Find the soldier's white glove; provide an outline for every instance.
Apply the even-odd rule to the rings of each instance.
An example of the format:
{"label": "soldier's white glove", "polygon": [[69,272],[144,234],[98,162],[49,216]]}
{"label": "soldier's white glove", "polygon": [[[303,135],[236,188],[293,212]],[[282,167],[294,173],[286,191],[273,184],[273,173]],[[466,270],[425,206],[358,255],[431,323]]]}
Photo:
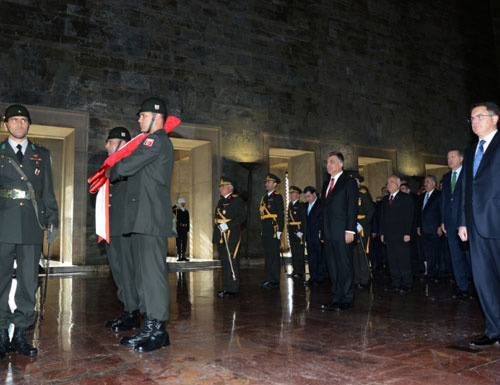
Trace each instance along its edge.
{"label": "soldier's white glove", "polygon": [[280,240],[280,239],[282,232],[277,232],[276,235],[277,235],[277,239]]}
{"label": "soldier's white glove", "polygon": [[362,225],[358,222],[357,225],[357,232],[361,232],[363,229]]}
{"label": "soldier's white glove", "polygon": [[226,223],[225,222],[221,222],[219,225],[219,229],[222,231],[227,231],[228,229],[228,227]]}
{"label": "soldier's white glove", "polygon": [[302,238],[303,234],[303,233],[299,231],[299,232],[296,233],[296,235],[300,238]]}

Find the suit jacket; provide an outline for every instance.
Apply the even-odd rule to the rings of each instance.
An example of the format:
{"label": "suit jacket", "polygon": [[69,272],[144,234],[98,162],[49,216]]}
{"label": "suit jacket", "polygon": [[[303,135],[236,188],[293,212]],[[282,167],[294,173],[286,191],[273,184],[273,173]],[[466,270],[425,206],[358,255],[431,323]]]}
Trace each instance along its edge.
{"label": "suit jacket", "polygon": [[[52,183],[52,175],[50,155],[50,151],[29,141],[20,166],[37,194],[38,217],[40,224],[38,223],[32,201],[27,199],[0,198],[0,242],[20,244],[42,244],[44,233],[40,226],[53,225],[58,228],[59,222],[59,213]],[[28,187],[14,167],[9,161],[19,163],[17,157],[7,139],[0,144],[0,189],[10,190],[15,189],[28,191]]]}
{"label": "suit jacket", "polygon": [[498,226],[500,215],[500,180],[498,176],[500,168],[500,135],[497,131],[486,150],[477,171],[475,178],[473,178],[473,164],[477,143],[467,148],[464,154],[464,159],[462,172],[464,178],[462,184],[458,220],[458,226],[470,226],[474,223],[480,235],[486,238],[500,238],[500,226]]}
{"label": "suit jacket", "polygon": [[113,182],[124,177],[129,177],[127,182],[125,218],[122,233],[138,233],[156,236],[164,236],[169,237],[173,236],[172,227],[173,216],[170,195],[171,179],[174,162],[174,152],[172,144],[168,136],[164,130],[158,130],[144,138],[135,151],[112,167],[109,171],[110,182]]}
{"label": "suit jacket", "polygon": [[319,242],[319,235],[321,228],[321,201],[318,197],[310,210],[309,214],[307,214],[308,204],[305,205],[306,214],[307,216],[306,223],[306,242]]}
{"label": "suit jacket", "polygon": [[[322,199],[322,238],[326,240],[345,240],[345,231],[351,231],[356,233],[356,229],[358,210],[358,203],[359,191],[356,182],[345,173],[342,173],[336,182],[333,189],[328,197]],[[322,197],[326,197],[329,180],[327,180],[324,185],[322,191]]]}
{"label": "suit jacket", "polygon": [[463,181],[464,170],[463,167],[456,182],[454,193],[451,192],[451,183],[452,171],[445,174],[443,178],[441,197],[441,217],[447,232],[456,232],[457,228],[457,222],[459,206],[460,194]]}
{"label": "suit jacket", "polygon": [[437,230],[441,225],[441,193],[438,189],[434,189],[424,209],[422,211],[423,204],[426,194],[422,194],[419,198],[419,202],[417,215],[418,219],[417,226],[420,227],[422,234],[437,235]]}
{"label": "suit jacket", "polygon": [[380,230],[380,234],[384,236],[384,242],[403,242],[404,235],[409,235],[411,237],[414,212],[414,207],[415,207],[413,198],[409,195],[399,191],[394,198],[392,204],[389,204],[389,200],[390,194],[385,196],[382,200],[381,205]]}

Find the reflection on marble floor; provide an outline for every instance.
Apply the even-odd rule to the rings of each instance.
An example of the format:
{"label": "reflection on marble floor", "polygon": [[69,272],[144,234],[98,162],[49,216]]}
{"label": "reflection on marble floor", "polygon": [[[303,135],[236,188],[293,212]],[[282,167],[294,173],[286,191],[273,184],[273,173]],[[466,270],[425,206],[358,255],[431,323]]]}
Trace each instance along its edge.
{"label": "reflection on marble floor", "polygon": [[452,300],[452,283],[417,284],[410,294],[405,295],[384,293],[384,278],[378,278],[371,290],[357,291],[354,308],[346,312],[322,312],[318,306],[329,299],[329,285],[306,288],[298,281],[282,277],[281,290],[269,291],[257,286],[264,278],[263,266],[242,269],[241,296],[221,299],[214,296],[220,286],[221,270],[214,270],[171,273],[171,320],[168,326],[172,345],[152,353],[138,354],[118,343],[121,336],[103,328],[104,322],[121,313],[122,309],[115,295],[115,287],[109,274],[55,278],[50,279],[44,320],[29,332],[39,350],[38,357],[30,358],[12,354],[0,362],[0,384],[406,384],[500,384],[500,345],[475,351],[468,348],[469,338],[483,332],[483,318],[477,301]]}

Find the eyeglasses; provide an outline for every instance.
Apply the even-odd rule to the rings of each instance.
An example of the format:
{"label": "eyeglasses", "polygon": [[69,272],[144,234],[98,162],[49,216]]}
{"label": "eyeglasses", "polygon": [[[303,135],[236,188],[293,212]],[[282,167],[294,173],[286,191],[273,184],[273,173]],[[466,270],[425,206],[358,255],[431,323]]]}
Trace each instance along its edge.
{"label": "eyeglasses", "polygon": [[472,116],[468,119],[467,120],[468,123],[472,123],[477,120],[481,121],[482,120],[487,117],[491,117],[496,115],[494,114],[479,114],[475,116]]}

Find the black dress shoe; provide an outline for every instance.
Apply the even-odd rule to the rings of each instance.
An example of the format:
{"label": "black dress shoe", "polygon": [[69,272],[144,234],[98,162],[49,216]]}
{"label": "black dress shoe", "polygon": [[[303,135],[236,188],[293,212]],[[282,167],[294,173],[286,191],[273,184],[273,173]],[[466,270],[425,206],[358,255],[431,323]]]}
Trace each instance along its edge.
{"label": "black dress shoe", "polygon": [[287,278],[293,278],[294,274],[293,273],[289,273],[285,276],[287,276]]}
{"label": "black dress shoe", "polygon": [[388,287],[383,290],[386,292],[391,293],[395,293],[400,292],[400,288],[396,287]]}
{"label": "black dress shoe", "polygon": [[356,284],[355,287],[357,289],[365,289],[369,286],[366,284]]}
{"label": "black dress shoe", "polygon": [[498,344],[500,340],[499,338],[491,338],[485,335],[481,336],[481,337],[470,342],[470,345],[477,346],[489,346],[494,344]]}
{"label": "black dress shoe", "polygon": [[2,359],[7,355],[10,350],[10,342],[9,338],[8,331],[7,329],[4,329],[0,330],[0,359]]}
{"label": "black dress shoe", "polygon": [[161,348],[161,347],[170,345],[169,335],[165,327],[165,321],[152,320],[153,324],[152,331],[147,339],[136,345],[134,349],[137,352],[150,352]]}
{"label": "black dress shoe", "polygon": [[266,287],[272,283],[268,281],[263,281],[265,282],[260,283],[261,288],[262,287]]}
{"label": "black dress shoe", "polygon": [[341,304],[337,302],[329,302],[331,303],[322,304],[320,307],[321,310],[327,310],[329,311],[338,310]]}
{"label": "black dress shoe", "polygon": [[117,333],[119,332],[133,330],[140,328],[140,319],[139,312],[140,311],[136,310],[132,312],[124,312],[119,321],[111,326],[112,331]]}
{"label": "black dress shoe", "polygon": [[223,298],[225,293],[225,291],[218,291],[217,294],[218,297]]}
{"label": "black dress shoe", "polygon": [[16,327],[15,328],[11,343],[11,351],[15,351],[20,353],[25,356],[35,356],[37,353],[37,349],[32,346],[26,342],[25,338],[26,328]]}
{"label": "black dress shoe", "polygon": [[135,346],[143,342],[148,339],[153,331],[154,324],[154,320],[152,320],[146,319],[143,329],[133,336],[128,337],[124,337],[120,340],[120,344],[126,346]]}
{"label": "black dress shoe", "polygon": [[352,303],[341,303],[338,308],[340,310],[344,311],[349,309],[352,308]]}

